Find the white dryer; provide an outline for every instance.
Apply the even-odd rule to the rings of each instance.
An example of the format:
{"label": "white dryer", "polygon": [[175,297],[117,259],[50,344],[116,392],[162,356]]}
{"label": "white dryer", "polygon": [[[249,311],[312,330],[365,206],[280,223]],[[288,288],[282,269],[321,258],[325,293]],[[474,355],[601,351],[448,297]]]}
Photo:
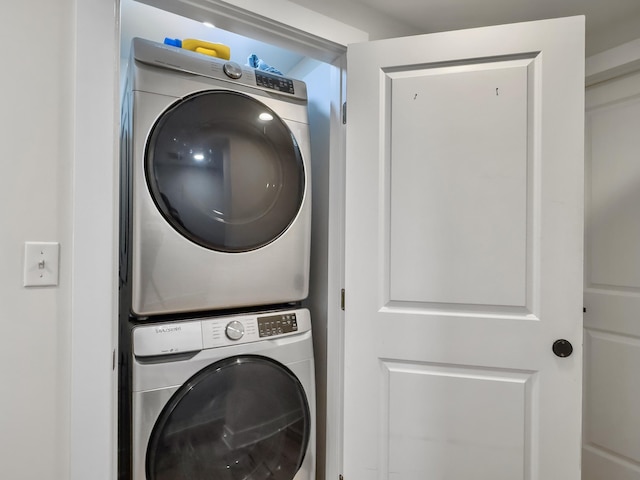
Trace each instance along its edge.
{"label": "white dryer", "polygon": [[133,43],[122,113],[121,278],[129,293],[131,314],[136,317],[289,303],[304,299],[308,295],[311,203],[310,156],[306,85],[302,82],[171,46],[136,38]]}
{"label": "white dryer", "polygon": [[315,405],[314,366],[310,317],[307,309],[293,310],[140,326],[133,330],[132,381],[132,480],[315,480]]}

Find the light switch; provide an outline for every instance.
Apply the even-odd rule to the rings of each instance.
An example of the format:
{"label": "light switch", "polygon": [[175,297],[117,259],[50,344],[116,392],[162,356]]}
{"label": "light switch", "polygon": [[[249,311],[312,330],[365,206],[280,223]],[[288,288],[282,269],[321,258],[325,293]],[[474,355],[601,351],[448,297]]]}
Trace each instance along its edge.
{"label": "light switch", "polygon": [[23,285],[26,287],[31,286],[51,286],[58,285],[59,255],[59,243],[55,242],[25,242]]}

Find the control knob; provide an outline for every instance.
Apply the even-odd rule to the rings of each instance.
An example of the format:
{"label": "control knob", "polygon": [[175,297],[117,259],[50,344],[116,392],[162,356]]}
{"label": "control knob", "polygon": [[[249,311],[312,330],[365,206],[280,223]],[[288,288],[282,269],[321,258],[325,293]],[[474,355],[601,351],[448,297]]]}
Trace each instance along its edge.
{"label": "control knob", "polygon": [[243,337],[245,331],[244,326],[240,321],[235,320],[230,322],[226,325],[225,332],[227,337],[231,340],[237,341]]}
{"label": "control knob", "polygon": [[228,62],[224,64],[223,69],[224,73],[230,78],[235,79],[239,79],[242,75],[242,67],[238,64],[234,62]]}

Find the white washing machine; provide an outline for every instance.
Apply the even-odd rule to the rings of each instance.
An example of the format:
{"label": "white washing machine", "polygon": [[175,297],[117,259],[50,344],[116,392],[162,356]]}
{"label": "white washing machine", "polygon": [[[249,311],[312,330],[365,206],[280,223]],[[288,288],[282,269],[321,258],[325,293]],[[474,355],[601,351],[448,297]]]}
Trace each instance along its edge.
{"label": "white washing machine", "polygon": [[306,87],[302,82],[171,46],[136,38],[133,43],[122,113],[121,279],[130,293],[131,313],[134,317],[290,303],[304,299],[308,294],[311,215],[311,173]]}
{"label": "white washing machine", "polygon": [[307,309],[292,310],[139,326],[133,330],[132,393],[132,480],[315,480],[315,407],[314,366],[310,317]]}

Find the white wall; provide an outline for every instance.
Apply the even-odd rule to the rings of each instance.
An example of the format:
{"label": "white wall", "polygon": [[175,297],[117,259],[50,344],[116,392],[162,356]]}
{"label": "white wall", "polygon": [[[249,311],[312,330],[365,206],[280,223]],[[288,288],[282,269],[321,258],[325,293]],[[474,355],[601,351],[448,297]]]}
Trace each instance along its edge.
{"label": "white wall", "polygon": [[387,15],[380,13],[365,6],[356,1],[348,0],[325,0],[321,1],[313,0],[291,0],[292,2],[310,9],[369,33],[369,39],[373,40],[403,36],[420,34],[425,32],[391,18]]}
{"label": "white wall", "polygon": [[[0,77],[0,86],[3,96],[0,117],[0,270],[0,330],[2,334],[0,353],[0,462],[3,479],[68,479],[69,469],[70,319],[70,249],[72,113],[73,0],[33,0],[29,2],[7,2],[3,4],[1,33],[3,73]],[[22,288],[23,246],[25,241],[58,241],[61,245],[60,285],[56,287]]]}
{"label": "white wall", "polygon": [[640,478],[638,436],[640,418],[637,414],[637,406],[640,401],[640,383],[637,371],[640,364],[640,348],[636,340],[640,332],[637,313],[640,304],[637,292],[640,284],[640,272],[637,267],[640,260],[640,218],[637,214],[637,206],[640,200],[638,158],[640,143],[637,134],[640,123],[640,38],[588,58],[586,68],[589,87],[586,92],[585,228],[584,357],[583,435],[583,480]]}
{"label": "white wall", "polygon": [[[112,238],[115,233],[113,213],[114,131],[115,71],[115,3],[96,0],[33,0],[4,2],[2,12],[3,73],[0,82],[4,96],[0,119],[0,203],[0,318],[3,341],[0,350],[0,462],[2,478],[22,480],[111,479],[113,415],[111,353],[115,271]],[[23,250],[24,241],[60,241],[60,279],[58,287],[22,288]]]}
{"label": "white wall", "polygon": [[587,56],[592,56],[636,39],[640,33],[640,16],[624,18],[618,20],[612,28],[605,28],[598,30],[589,32],[588,41]]}

